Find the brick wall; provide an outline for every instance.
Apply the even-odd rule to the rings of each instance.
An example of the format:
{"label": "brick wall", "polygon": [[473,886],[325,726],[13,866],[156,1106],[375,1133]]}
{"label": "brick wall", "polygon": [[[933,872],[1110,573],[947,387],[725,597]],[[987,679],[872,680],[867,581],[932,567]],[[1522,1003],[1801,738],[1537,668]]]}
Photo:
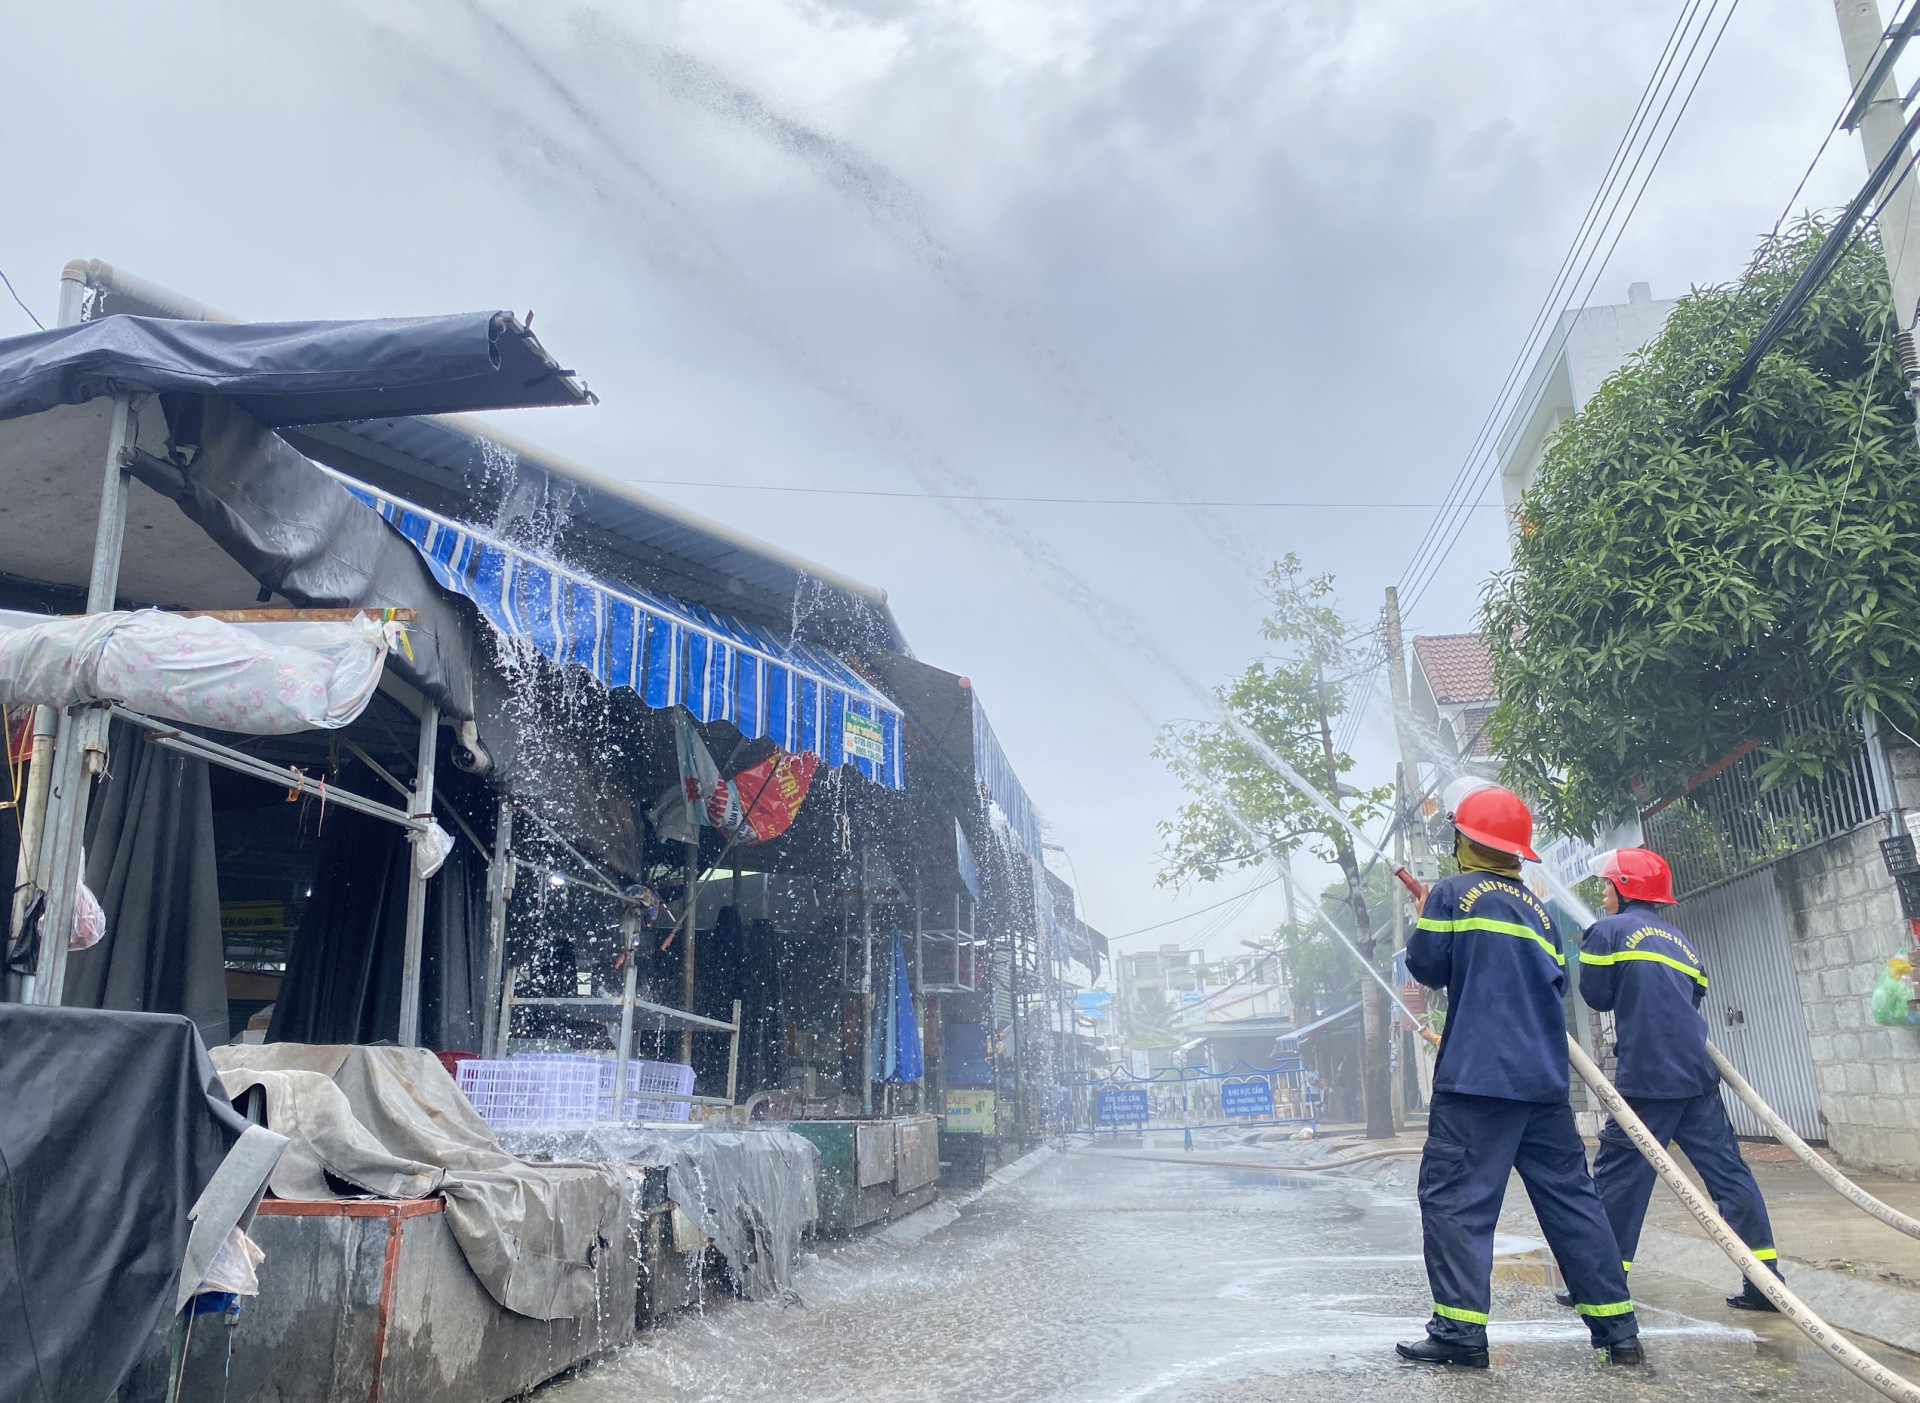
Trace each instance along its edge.
{"label": "brick wall", "polygon": [[1906,938],[1897,898],[1877,845],[1886,830],[1876,823],[1779,862],[1776,877],[1786,914],[1788,944],[1799,985],[1829,1144],[1848,1163],[1920,1179],[1920,1029],[1879,1027],[1872,1020],[1868,999],[1888,957]]}

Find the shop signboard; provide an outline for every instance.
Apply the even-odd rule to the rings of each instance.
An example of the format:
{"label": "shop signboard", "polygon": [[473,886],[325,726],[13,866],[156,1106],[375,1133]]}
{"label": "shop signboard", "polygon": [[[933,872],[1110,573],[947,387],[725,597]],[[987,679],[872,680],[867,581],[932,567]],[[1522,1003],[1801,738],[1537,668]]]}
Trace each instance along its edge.
{"label": "shop signboard", "polygon": [[879,721],[861,716],[849,709],[844,718],[844,747],[849,756],[877,763],[884,761],[885,755],[884,731]]}
{"label": "shop signboard", "polygon": [[995,1107],[996,1095],[993,1091],[970,1090],[949,1090],[946,1094],[944,1129],[948,1132],[989,1135],[994,1134]]}
{"label": "shop signboard", "polygon": [[1264,1077],[1224,1081],[1221,1088],[1221,1104],[1224,1115],[1230,1118],[1272,1119],[1275,1113],[1272,1086]]}
{"label": "shop signboard", "polygon": [[1101,1124],[1144,1124],[1150,1116],[1148,1091],[1144,1088],[1102,1088],[1098,1093],[1098,1119]]}

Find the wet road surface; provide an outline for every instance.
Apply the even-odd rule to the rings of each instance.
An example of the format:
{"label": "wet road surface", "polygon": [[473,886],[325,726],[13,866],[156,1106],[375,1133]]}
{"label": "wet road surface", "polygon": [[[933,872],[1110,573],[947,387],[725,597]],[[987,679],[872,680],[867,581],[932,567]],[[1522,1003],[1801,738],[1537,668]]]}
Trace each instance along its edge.
{"label": "wet road surface", "polygon": [[[796,1303],[729,1303],[672,1321],[620,1356],[542,1393],[540,1403],[638,1403],[642,1400],[1015,1403],[1195,1403],[1199,1400],[1541,1400],[1792,1399],[1806,1403],[1875,1398],[1779,1320],[1733,1313],[1713,1294],[1680,1279],[1635,1278],[1650,1366],[1641,1372],[1600,1367],[1576,1318],[1552,1303],[1550,1271],[1538,1265],[1524,1221],[1498,1245],[1512,1260],[1496,1274],[1491,1372],[1436,1371],[1395,1361],[1393,1341],[1419,1337],[1429,1304],[1412,1195],[1338,1175],[1281,1175],[1143,1161],[1080,1147],[962,1205],[940,1204],[863,1240],[824,1249],[800,1270]],[[1911,1378],[1920,1362],[1876,1351]]]}

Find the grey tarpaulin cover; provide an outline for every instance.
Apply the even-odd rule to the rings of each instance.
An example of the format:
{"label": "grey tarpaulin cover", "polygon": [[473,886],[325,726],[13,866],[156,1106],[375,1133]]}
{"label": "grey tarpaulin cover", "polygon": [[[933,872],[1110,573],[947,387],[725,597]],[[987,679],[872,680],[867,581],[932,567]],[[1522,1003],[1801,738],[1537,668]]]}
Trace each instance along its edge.
{"label": "grey tarpaulin cover", "polygon": [[231,1107],[191,1021],[177,1016],[0,1003],[0,1403],[95,1403],[114,1394],[154,1334],[200,1277],[182,1283],[182,1264],[192,1251],[202,1266],[232,1227],[246,1225],[278,1152],[278,1138],[245,1122]]}
{"label": "grey tarpaulin cover", "polygon": [[[266,1090],[268,1124],[293,1140],[272,1185],[279,1196],[326,1199],[361,1191],[394,1197],[423,1197],[437,1190],[445,1199],[447,1220],[469,1264],[494,1299],[511,1311],[537,1319],[578,1318],[595,1309],[598,1244],[627,1229],[621,1187],[608,1169],[584,1164],[528,1165],[503,1150],[430,1050],[415,1048],[270,1043],[217,1048],[212,1055],[232,1096],[257,1083]],[[331,1190],[325,1174],[344,1182]]]}
{"label": "grey tarpaulin cover", "polygon": [[419,613],[407,627],[407,646],[389,656],[388,666],[460,720],[473,717],[473,679],[466,607],[437,586],[415,548],[322,469],[228,399],[180,395],[164,401],[170,440],[166,457],[144,452],[133,463],[133,475],[179,504],[181,510],[265,588],[307,608],[408,607]]}
{"label": "grey tarpaulin cover", "polygon": [[[804,1229],[817,1218],[818,1149],[807,1139],[781,1128],[733,1130],[654,1124],[620,1125],[608,1124],[575,1130],[505,1131],[501,1141],[519,1153],[634,1167],[665,1166],[669,1198],[719,1249],[744,1295],[759,1300],[788,1290]],[[629,1175],[629,1194],[636,1216],[639,1211],[639,1175]]]}
{"label": "grey tarpaulin cover", "polygon": [[581,404],[592,399],[509,312],[478,312],[434,317],[273,323],[221,323],[119,315],[0,340],[0,420],[108,396],[166,393],[227,396],[263,425],[284,426],[529,406]]}

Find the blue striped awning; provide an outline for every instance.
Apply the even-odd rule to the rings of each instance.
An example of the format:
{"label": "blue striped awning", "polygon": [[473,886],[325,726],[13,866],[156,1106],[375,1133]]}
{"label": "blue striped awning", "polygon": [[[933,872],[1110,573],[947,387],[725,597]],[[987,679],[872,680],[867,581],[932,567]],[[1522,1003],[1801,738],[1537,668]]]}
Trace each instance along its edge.
{"label": "blue striped awning", "polygon": [[865,778],[893,789],[904,789],[900,713],[896,706],[830,652],[690,603],[639,589],[616,588],[334,471],[325,469],[416,546],[439,585],[473,601],[484,618],[503,634],[526,641],[551,661],[579,666],[610,687],[628,687],[652,708],[685,707],[699,722],[727,721],[748,738],[768,737],[788,752],[816,754],[829,768],[852,764]]}

